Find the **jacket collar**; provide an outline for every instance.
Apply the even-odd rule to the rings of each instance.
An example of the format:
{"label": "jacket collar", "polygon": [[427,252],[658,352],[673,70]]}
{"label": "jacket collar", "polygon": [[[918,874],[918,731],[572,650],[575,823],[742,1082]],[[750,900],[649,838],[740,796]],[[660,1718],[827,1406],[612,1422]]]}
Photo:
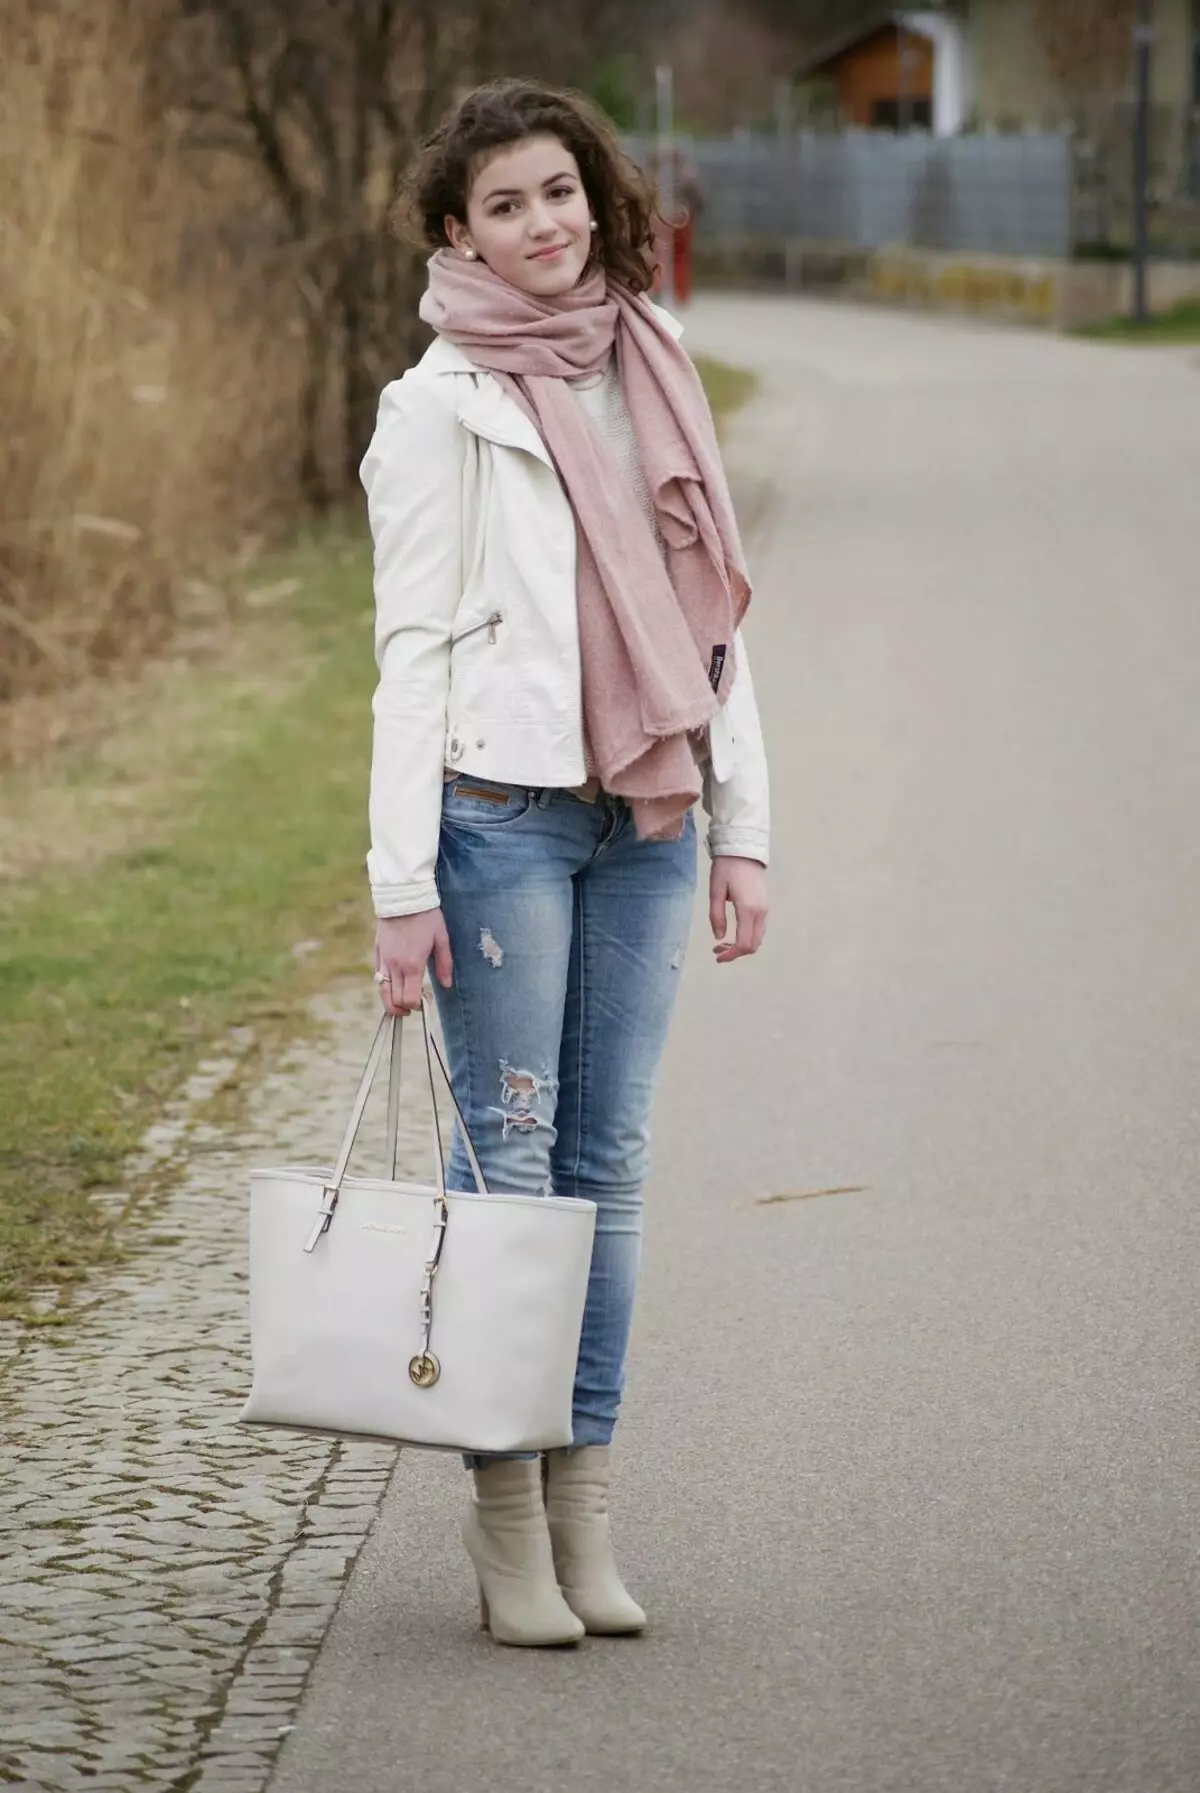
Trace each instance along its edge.
{"label": "jacket collar", "polygon": [[468,375],[473,377],[459,380],[454,391],[458,421],[474,434],[500,445],[520,449],[551,465],[550,456],[536,427],[493,376],[475,363],[456,345],[439,336],[425,353],[420,364],[423,372],[433,376]]}

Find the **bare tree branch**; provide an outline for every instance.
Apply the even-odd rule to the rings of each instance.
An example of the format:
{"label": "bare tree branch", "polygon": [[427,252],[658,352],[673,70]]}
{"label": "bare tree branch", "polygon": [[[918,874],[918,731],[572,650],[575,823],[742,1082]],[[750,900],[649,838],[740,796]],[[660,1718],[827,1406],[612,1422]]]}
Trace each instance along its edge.
{"label": "bare tree branch", "polygon": [[212,9],[222,27],[231,62],[240,82],[246,119],[254,137],[264,169],[271,181],[295,235],[302,236],[307,229],[308,217],[301,185],[292,173],[277,126],[277,115],[264,103],[259,94],[253,68],[253,35],[247,17],[237,0],[211,0]]}
{"label": "bare tree branch", "polygon": [[390,204],[415,149],[466,82],[524,70],[556,82],[586,85],[598,60],[616,47],[629,49],[680,0],[560,0],[553,10],[518,5],[516,0],[159,0],[177,11],[173,54],[165,58],[172,105],[185,119],[189,147],[252,157],[272,202],[266,229],[249,196],[220,230],[222,246],[247,257],[263,279],[290,280],[294,321],[304,334],[310,361],[301,404],[301,477],[316,502],[322,489],[322,465],[338,484],[351,482],[372,424],[381,370],[397,374],[425,339],[415,308],[424,270],[422,252],[397,242],[386,228]]}

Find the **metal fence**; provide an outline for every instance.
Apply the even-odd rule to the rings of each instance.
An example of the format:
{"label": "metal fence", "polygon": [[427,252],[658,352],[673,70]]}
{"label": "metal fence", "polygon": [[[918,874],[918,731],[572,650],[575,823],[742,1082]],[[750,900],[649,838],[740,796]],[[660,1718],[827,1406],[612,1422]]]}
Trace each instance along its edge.
{"label": "metal fence", "polygon": [[[695,228],[702,239],[779,237],[864,250],[900,245],[932,249],[1033,256],[1067,256],[1072,248],[1073,149],[1070,140],[1058,134],[941,138],[868,132],[829,134],[802,132],[771,137],[746,135],[718,140],[676,139],[682,158],[692,166],[700,196]],[[634,159],[653,161],[654,141],[642,138],[627,142]]]}

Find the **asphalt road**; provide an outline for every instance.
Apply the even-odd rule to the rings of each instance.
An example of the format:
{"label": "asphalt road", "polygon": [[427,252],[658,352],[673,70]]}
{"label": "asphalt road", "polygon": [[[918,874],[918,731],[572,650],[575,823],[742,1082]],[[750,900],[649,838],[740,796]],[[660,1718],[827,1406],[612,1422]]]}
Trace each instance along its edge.
{"label": "asphalt road", "polygon": [[1196,1186],[1200,1147],[1200,356],[1098,347],[1009,330],[796,301],[707,298],[689,314],[689,345],[762,370],[765,390],[735,429],[728,455],[757,528],[751,637],[773,760],[777,843],[773,930],[759,962],[716,971],[698,925],[659,1107],[642,1298],[620,1454],[619,1539],[630,1584],[653,1618],[647,1638],[555,1655],[504,1651],[481,1637],[457,1525],[465,1478],[453,1462],[406,1452],[336,1618],[271,1787],[275,1792],[504,1793],[1193,1793],[1200,1784]]}

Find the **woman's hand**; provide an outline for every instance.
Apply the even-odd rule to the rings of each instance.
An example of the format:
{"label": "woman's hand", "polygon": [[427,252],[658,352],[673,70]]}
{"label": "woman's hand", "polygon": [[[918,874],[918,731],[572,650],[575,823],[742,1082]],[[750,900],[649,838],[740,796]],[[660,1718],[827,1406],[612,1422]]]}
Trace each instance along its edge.
{"label": "woman's hand", "polygon": [[447,989],[453,983],[453,964],[449,938],[441,908],[406,916],[380,919],[377,923],[374,952],[376,969],[389,975],[379,986],[385,1012],[397,1016],[413,1013],[421,1007],[424,977],[431,957],[438,981]]}
{"label": "woman's hand", "polygon": [[[720,856],[713,859],[710,876],[710,921],[716,943],[714,954],[718,964],[726,964],[757,952],[765,936],[768,914],[767,872],[759,861],[740,857]],[[735,939],[728,940],[728,905],[733,906],[735,922]]]}

